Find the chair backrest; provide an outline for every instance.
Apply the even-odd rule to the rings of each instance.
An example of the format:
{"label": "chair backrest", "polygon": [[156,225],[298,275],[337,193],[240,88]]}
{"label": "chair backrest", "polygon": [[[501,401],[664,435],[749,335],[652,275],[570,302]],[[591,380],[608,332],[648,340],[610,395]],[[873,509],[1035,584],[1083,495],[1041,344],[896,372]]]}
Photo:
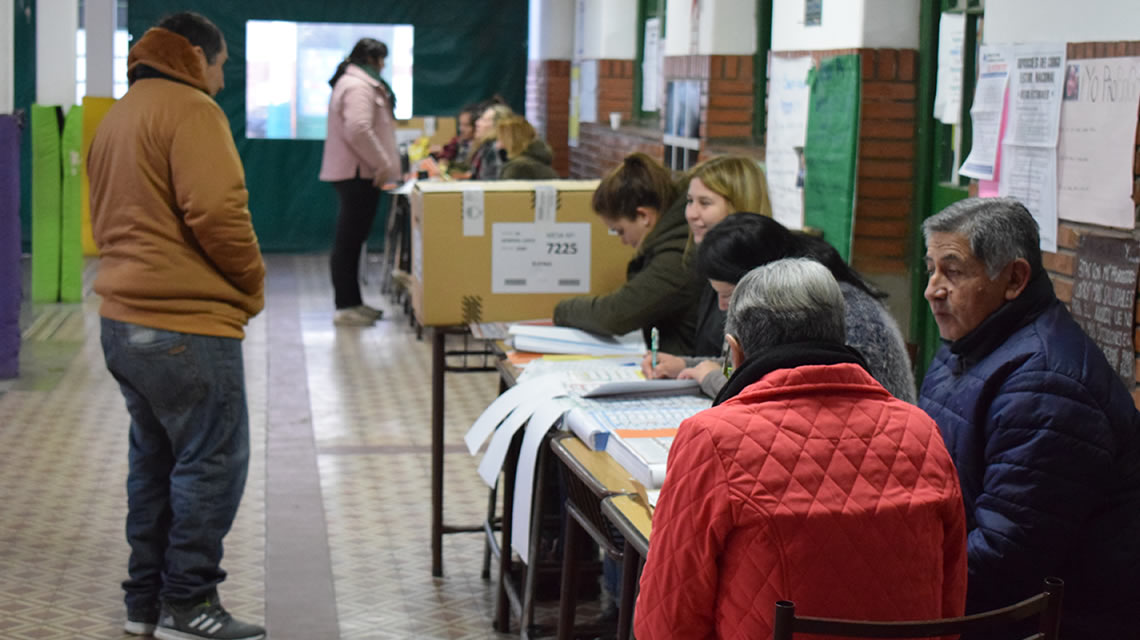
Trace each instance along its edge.
{"label": "chair backrest", "polygon": [[1037,618],[1038,631],[1022,640],[1058,640],[1061,605],[1063,594],[1063,580],[1056,578],[1045,578],[1044,592],[1007,607],[962,617],[920,621],[880,622],[801,617],[795,616],[795,604],[788,601],[777,601],[775,609],[773,640],[793,640],[795,634],[869,638],[922,638],[946,636],[989,630],[993,631],[1014,623]]}

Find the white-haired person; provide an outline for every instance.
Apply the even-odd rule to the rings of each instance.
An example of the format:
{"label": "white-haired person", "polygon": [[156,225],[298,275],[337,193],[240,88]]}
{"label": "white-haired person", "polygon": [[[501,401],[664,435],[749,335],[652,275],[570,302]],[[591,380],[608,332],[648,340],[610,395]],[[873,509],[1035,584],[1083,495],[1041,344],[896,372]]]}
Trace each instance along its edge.
{"label": "white-haired person", "polygon": [[635,635],[641,640],[664,638],[771,638],[775,601],[793,600],[802,615],[871,620],[928,619],[961,615],[966,590],[965,517],[955,469],[934,422],[919,409],[892,396],[872,377],[862,356],[845,345],[844,298],[833,275],[817,261],[799,258],[775,261],[749,272],[736,286],[727,311],[726,338],[736,370],[711,407],[682,423],[670,451],[667,473],[653,520],[653,533],[635,614]]}

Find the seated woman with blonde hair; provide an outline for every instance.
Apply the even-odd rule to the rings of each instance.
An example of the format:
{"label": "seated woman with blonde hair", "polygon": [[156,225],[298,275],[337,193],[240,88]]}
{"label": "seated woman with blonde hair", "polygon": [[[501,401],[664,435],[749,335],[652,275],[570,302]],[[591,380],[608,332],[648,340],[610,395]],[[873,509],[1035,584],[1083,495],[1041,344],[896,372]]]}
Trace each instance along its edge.
{"label": "seated woman with blonde hair", "polygon": [[497,124],[497,138],[496,147],[506,152],[507,161],[498,174],[500,179],[536,180],[543,179],[555,179],[559,177],[556,171],[552,168],[553,154],[551,147],[544,140],[540,139],[532,125],[523,116],[513,115],[502,119]]}
{"label": "seated woman with blonde hair", "polygon": [[[696,246],[700,245],[708,231],[730,216],[738,213],[771,217],[772,211],[764,172],[753,158],[741,156],[722,156],[709,159],[699,164],[690,171],[686,198],[685,215],[690,231],[686,259],[691,272],[695,260]],[[697,322],[692,350],[685,352],[670,352],[665,349],[658,356],[656,369],[652,366],[650,356],[646,357],[642,367],[646,377],[663,378],[675,378],[682,370],[708,358],[719,357],[722,352],[725,314],[718,306],[716,293],[706,286],[702,286],[697,307]]]}
{"label": "seated woman with blonde hair", "polygon": [[513,111],[507,105],[499,103],[492,103],[485,107],[475,122],[474,142],[469,162],[471,170],[471,179],[480,180],[493,180],[498,178],[503,164],[496,146],[497,128],[498,122],[513,115]]}

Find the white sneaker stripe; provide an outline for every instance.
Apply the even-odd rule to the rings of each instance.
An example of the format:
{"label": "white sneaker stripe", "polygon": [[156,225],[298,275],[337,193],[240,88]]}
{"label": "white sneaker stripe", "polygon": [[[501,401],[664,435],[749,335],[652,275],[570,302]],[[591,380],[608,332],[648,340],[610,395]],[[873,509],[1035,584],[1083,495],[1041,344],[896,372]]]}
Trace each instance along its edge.
{"label": "white sneaker stripe", "polygon": [[219,621],[213,621],[213,624],[207,629],[203,629],[206,633],[212,635],[222,628],[223,624]]}
{"label": "white sneaker stripe", "polygon": [[204,614],[200,614],[190,621],[188,625],[191,628],[199,628],[200,625],[209,620]]}

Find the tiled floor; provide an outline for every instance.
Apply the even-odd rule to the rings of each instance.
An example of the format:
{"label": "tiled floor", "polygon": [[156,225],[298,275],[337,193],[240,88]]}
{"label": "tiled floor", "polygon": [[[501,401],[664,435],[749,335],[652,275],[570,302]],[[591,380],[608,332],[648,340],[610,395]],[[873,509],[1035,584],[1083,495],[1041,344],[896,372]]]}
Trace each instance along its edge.
{"label": "tiled floor", "polygon": [[[326,258],[319,256],[270,256],[269,264],[276,286],[270,288],[267,310],[250,323],[244,348],[253,447],[248,484],[235,526],[227,540],[224,565],[230,576],[220,589],[224,603],[238,617],[267,621],[271,638],[497,638],[491,629],[493,585],[481,579],[482,539],[476,534],[447,535],[444,545],[445,578],[430,576],[429,509],[429,345],[415,337],[400,309],[387,307],[385,320],[370,329],[336,329],[332,324]],[[124,538],[127,417],[120,393],[104,367],[98,337],[98,300],[90,294],[81,305],[50,305],[26,309],[21,378],[0,383],[0,639],[122,638],[123,615],[120,586],[129,553]],[[457,446],[448,446],[446,460],[446,521],[459,524],[479,522],[485,509],[486,489],[475,472],[476,461]],[[447,374],[447,443],[458,445],[466,428],[498,391],[494,373]],[[310,452],[295,473],[311,468],[315,493],[308,512],[281,512],[291,505],[266,500],[294,469],[274,470],[274,451],[291,446],[280,433],[309,435],[295,451]],[[305,606],[274,607],[299,595],[315,610],[330,612],[322,629],[301,636],[288,622],[305,617]],[[323,519],[322,545],[307,547],[303,557],[283,557],[280,552]],[[273,579],[300,562],[315,569],[311,578],[279,583]],[[272,409],[308,396],[295,415]],[[370,299],[384,306],[373,280]],[[309,588],[331,579],[332,590]]]}

